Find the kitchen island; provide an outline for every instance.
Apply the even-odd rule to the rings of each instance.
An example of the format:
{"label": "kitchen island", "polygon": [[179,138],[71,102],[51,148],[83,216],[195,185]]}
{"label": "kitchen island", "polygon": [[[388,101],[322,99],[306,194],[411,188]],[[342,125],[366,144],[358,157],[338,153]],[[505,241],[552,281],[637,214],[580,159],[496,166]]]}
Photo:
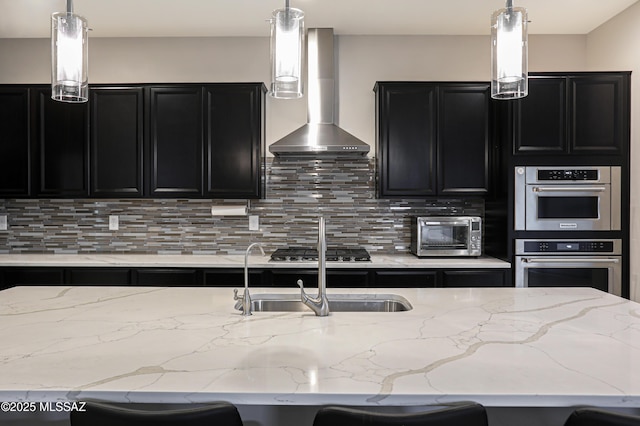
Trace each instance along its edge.
{"label": "kitchen island", "polygon": [[[470,399],[490,407],[568,407],[579,405],[625,408],[640,407],[640,304],[589,288],[532,288],[328,289],[328,293],[393,293],[406,297],[414,308],[406,312],[374,313],[334,313],[326,318],[303,312],[275,313],[257,312],[246,318],[234,309],[233,292],[226,288],[86,287],[17,287],[0,292],[0,401],[60,401],[98,399],[124,402],[191,403],[226,400],[242,406],[315,406],[334,403],[365,406],[414,406]],[[275,290],[255,288],[252,295]],[[295,289],[278,289],[278,293],[295,293]]]}

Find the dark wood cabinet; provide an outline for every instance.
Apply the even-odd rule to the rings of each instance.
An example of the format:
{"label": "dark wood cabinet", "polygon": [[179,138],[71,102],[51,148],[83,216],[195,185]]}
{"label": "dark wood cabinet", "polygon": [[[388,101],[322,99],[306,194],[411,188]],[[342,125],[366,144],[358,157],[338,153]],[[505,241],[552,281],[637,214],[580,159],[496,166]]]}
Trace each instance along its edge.
{"label": "dark wood cabinet", "polygon": [[377,194],[379,198],[400,197],[424,197],[436,194],[436,136],[437,114],[437,85],[425,83],[380,82],[375,87],[376,94]]}
{"label": "dark wood cabinet", "polygon": [[588,73],[566,74],[548,73],[530,76],[528,97],[513,102],[514,108],[513,120],[514,138],[513,151],[515,155],[622,155],[627,150],[629,135],[629,73]]}
{"label": "dark wood cabinet", "polygon": [[29,102],[29,89],[25,87],[9,87],[0,89],[0,153],[0,198],[23,197],[30,195],[31,174],[30,137]]}
{"label": "dark wood cabinet", "polygon": [[263,195],[264,129],[264,84],[225,83],[223,84],[149,87],[148,92],[148,118],[147,145],[148,195],[154,197],[223,198],[257,199]]}
{"label": "dark wood cabinet", "polygon": [[66,271],[65,283],[72,285],[112,285],[116,286],[121,285],[129,285],[131,281],[131,271],[127,268],[73,268]]}
{"label": "dark wood cabinet", "polygon": [[446,270],[442,272],[441,286],[446,288],[461,287],[503,287],[510,286],[506,272],[510,270],[497,269],[495,270]]}
{"label": "dark wood cabinet", "polygon": [[529,92],[526,98],[514,101],[515,115],[515,121],[514,125],[515,135],[514,149],[516,153],[559,153],[566,152],[568,144],[566,107],[567,103],[567,82],[565,77],[533,77],[529,78]]}
{"label": "dark wood cabinet", "polygon": [[429,288],[436,287],[438,282],[438,274],[437,270],[385,270],[381,271],[375,271],[375,286],[381,288],[408,287]]}
{"label": "dark wood cabinet", "polygon": [[[207,286],[240,288],[244,286],[244,268],[189,268],[169,267],[165,268],[77,267],[0,267],[0,286],[10,287],[16,285],[127,285],[150,286]],[[331,269],[327,270],[327,288],[423,288],[446,287],[492,287],[511,286],[510,269],[372,269],[368,268],[346,269]],[[317,268],[249,268],[250,287],[274,287],[297,288],[297,280],[302,279],[305,287],[317,288]]]}
{"label": "dark wood cabinet", "polygon": [[[204,285],[207,286],[244,288],[244,270],[241,268],[223,268],[221,269],[212,269],[204,271]],[[269,276],[266,271],[259,269],[249,269],[249,284],[251,288],[260,287],[264,287],[269,285]]]}
{"label": "dark wood cabinet", "polygon": [[91,177],[90,196],[95,197],[143,197],[143,156],[144,100],[142,87],[92,87],[90,91],[90,127]]}
{"label": "dark wood cabinet", "polygon": [[376,86],[377,154],[377,193],[380,198],[404,197],[415,198],[439,195],[483,195],[489,192],[491,136],[491,103],[488,83],[377,82]]}
{"label": "dark wood cabinet", "polygon": [[149,87],[149,112],[147,160],[148,180],[148,194],[153,197],[186,197],[201,198],[203,194],[203,119],[202,103],[203,89],[201,85],[177,87],[174,85],[165,87]]}
{"label": "dark wood cabinet", "polygon": [[480,84],[444,84],[439,87],[437,139],[437,181],[438,193],[444,195],[454,195],[459,193],[484,195],[489,192],[491,136],[490,131],[490,84]]}
{"label": "dark wood cabinet", "polygon": [[214,83],[216,84],[108,85],[91,86],[89,103],[75,104],[52,101],[49,86],[0,85],[0,123],[3,129],[0,144],[3,154],[0,160],[0,198],[26,197],[41,198],[100,198],[143,197],[257,199],[264,195],[265,179],[265,87],[263,83]]}
{"label": "dark wood cabinet", "polygon": [[52,101],[50,87],[31,88],[32,117],[32,153],[36,163],[33,195],[37,197],[87,197],[89,193],[89,112],[88,103],[77,104]]}
{"label": "dark wood cabinet", "polygon": [[206,181],[205,198],[238,198],[257,199],[263,195],[263,182],[262,175],[264,156],[263,130],[264,102],[264,86],[260,84],[220,84],[205,86],[205,109]]}
{"label": "dark wood cabinet", "polygon": [[619,74],[598,74],[587,76],[573,76],[569,78],[570,85],[571,119],[570,139],[571,143],[570,152],[582,154],[598,154],[619,155],[623,153],[623,148],[626,144],[629,137],[629,74],[617,73]]}
{"label": "dark wood cabinet", "polygon": [[63,285],[65,282],[65,272],[64,268],[34,267],[33,268],[25,267],[23,268],[7,268],[4,270],[5,286],[38,285]]}
{"label": "dark wood cabinet", "polygon": [[132,275],[131,284],[141,286],[202,286],[201,271],[197,269],[184,268],[145,268],[132,270]]}

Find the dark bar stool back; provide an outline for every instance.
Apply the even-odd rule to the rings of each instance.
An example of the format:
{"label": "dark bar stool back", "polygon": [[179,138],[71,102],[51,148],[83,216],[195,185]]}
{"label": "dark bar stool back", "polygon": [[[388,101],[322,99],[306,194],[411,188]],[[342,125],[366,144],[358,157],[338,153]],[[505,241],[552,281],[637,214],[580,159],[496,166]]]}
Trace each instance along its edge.
{"label": "dark bar stool back", "polygon": [[364,409],[358,409],[343,407],[331,406],[320,409],[315,417],[313,426],[488,426],[487,417],[485,408],[479,404],[465,404],[428,411],[413,413],[392,414],[386,413],[378,413]]}
{"label": "dark bar stool back", "polygon": [[127,408],[120,405],[92,402],[87,402],[85,412],[77,411],[71,412],[70,419],[71,426],[184,426],[242,426],[242,422],[236,407],[232,404],[224,402],[210,404],[200,407],[170,410],[152,410]]}
{"label": "dark bar stool back", "polygon": [[593,408],[582,408],[574,410],[565,423],[565,426],[640,426],[640,417]]}

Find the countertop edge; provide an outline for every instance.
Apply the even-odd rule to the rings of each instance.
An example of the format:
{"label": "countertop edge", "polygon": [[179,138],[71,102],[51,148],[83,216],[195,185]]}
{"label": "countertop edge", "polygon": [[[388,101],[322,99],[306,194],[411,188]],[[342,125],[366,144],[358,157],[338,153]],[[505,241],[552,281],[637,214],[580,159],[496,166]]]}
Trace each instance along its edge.
{"label": "countertop edge", "polygon": [[[141,268],[150,267],[175,268],[244,268],[244,255],[174,255],[152,254],[5,254],[0,256],[0,267],[137,267]],[[402,268],[419,269],[445,269],[449,268],[464,269],[480,268],[495,269],[507,269],[511,267],[510,263],[496,258],[485,256],[474,258],[457,257],[439,258],[418,258],[410,254],[386,255],[378,255],[372,254],[370,262],[327,262],[327,269],[398,269]],[[313,268],[317,266],[317,262],[278,262],[270,261],[268,256],[252,255],[249,260],[250,268],[267,268],[272,269],[289,268]]]}

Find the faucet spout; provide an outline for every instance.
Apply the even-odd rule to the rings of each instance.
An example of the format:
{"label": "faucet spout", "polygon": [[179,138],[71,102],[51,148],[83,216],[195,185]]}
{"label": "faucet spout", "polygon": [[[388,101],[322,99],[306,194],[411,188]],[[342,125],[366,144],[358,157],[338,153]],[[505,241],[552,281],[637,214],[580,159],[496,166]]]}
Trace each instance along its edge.
{"label": "faucet spout", "polygon": [[234,288],[234,300],[237,300],[236,308],[242,307],[242,316],[248,316],[252,315],[251,308],[251,299],[249,289],[249,284],[248,261],[249,255],[253,247],[257,246],[260,250],[263,256],[265,255],[262,245],[259,243],[253,243],[249,245],[245,252],[244,265],[244,292],[242,296],[238,296],[238,290]]}
{"label": "faucet spout", "polygon": [[317,246],[318,258],[318,293],[316,298],[312,297],[307,294],[304,289],[304,285],[302,280],[298,280],[297,283],[301,290],[301,301],[307,306],[312,309],[316,316],[328,316],[330,312],[328,300],[326,294],[326,245],[325,224],[324,217],[320,217],[318,225],[318,242]]}

